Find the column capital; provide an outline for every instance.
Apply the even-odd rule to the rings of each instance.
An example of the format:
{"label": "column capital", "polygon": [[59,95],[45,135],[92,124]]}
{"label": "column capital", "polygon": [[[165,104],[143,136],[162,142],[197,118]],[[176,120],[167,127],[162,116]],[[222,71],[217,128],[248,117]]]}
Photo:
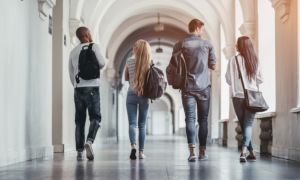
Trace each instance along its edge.
{"label": "column capital", "polygon": [[39,3],[38,8],[39,6],[39,11],[40,13],[39,14],[40,18],[44,21],[47,16],[48,18],[49,12],[49,10],[53,8],[55,6],[56,2],[56,0],[38,0]]}
{"label": "column capital", "polygon": [[270,0],[272,4],[272,6],[277,12],[278,10],[279,17],[282,21],[282,23],[283,23],[288,20],[289,16],[290,9],[289,5],[290,7],[290,1],[288,0]]}
{"label": "column capital", "polygon": [[236,55],[236,50],[235,45],[228,45],[224,47],[223,50],[222,50],[227,60],[228,60],[232,57]]}
{"label": "column capital", "polygon": [[71,42],[74,46],[77,45],[76,38],[75,39],[76,33],[77,28],[80,28],[78,27],[83,26],[83,22],[82,24],[81,20],[74,19],[70,19],[69,22],[69,30]]}
{"label": "column capital", "polygon": [[239,30],[243,36],[248,36],[252,41],[253,43],[255,39],[255,22],[245,22],[240,26]]}

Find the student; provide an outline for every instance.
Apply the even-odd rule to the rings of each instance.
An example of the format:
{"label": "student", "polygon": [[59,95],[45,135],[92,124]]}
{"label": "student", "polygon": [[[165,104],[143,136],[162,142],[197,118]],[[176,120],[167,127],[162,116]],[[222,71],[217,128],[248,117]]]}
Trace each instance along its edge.
{"label": "student", "polygon": [[182,102],[185,114],[186,129],[187,139],[189,145],[190,155],[188,159],[190,162],[197,159],[195,152],[195,140],[196,132],[195,123],[196,115],[195,111],[197,106],[198,123],[199,125],[199,130],[198,135],[200,144],[199,151],[199,160],[206,160],[209,156],[205,153],[206,149],[206,144],[208,131],[207,124],[207,119],[209,111],[210,102],[210,98],[211,84],[209,73],[209,69],[215,70],[216,66],[216,57],[214,53],[214,49],[212,43],[206,39],[202,38],[204,27],[204,23],[197,19],[194,19],[189,23],[188,28],[190,33],[187,38],[180,42],[176,43],[173,49],[173,53],[177,52],[181,49],[182,45],[185,49],[182,53],[184,58],[186,62],[187,70],[187,78],[185,87],[182,90]]}
{"label": "student", "polygon": [[134,58],[129,58],[126,65],[125,72],[125,81],[129,81],[129,85],[126,102],[127,111],[129,124],[129,134],[131,145],[131,150],[130,159],[135,160],[136,158],[136,139],[135,128],[137,124],[137,110],[138,112],[139,144],[139,159],[143,159],[147,157],[143,153],[144,149],[145,135],[146,135],[145,130],[146,119],[149,106],[149,99],[142,97],[143,95],[145,76],[146,72],[149,70],[151,62],[151,49],[149,43],[143,40],[138,40],[135,44],[133,48],[133,52],[135,56]]}
{"label": "student", "polygon": [[[256,161],[256,158],[254,154],[253,149],[251,137],[252,131],[252,126],[255,116],[255,112],[251,112],[246,109],[245,108],[244,90],[243,89],[242,84],[237,67],[236,58],[237,58],[241,73],[244,83],[246,89],[257,91],[258,89],[257,85],[263,83],[263,80],[261,72],[261,67],[258,59],[253,47],[253,45],[249,37],[243,36],[237,39],[236,49],[239,54],[231,58],[228,63],[226,75],[225,75],[227,83],[232,86],[232,99],[234,108],[242,130],[243,139],[242,144],[242,152],[240,156],[240,161],[243,162],[252,161]],[[248,148],[250,155],[246,157],[246,152]]]}
{"label": "student", "polygon": [[[101,121],[100,104],[100,91],[99,93],[100,80],[99,78],[88,80],[84,80],[80,78],[78,84],[75,77],[78,73],[78,68],[79,56],[83,47],[87,49],[92,41],[93,41],[90,32],[88,28],[84,27],[79,27],[76,32],[76,37],[82,42],[71,51],[69,61],[69,73],[71,82],[75,89],[74,90],[75,109],[76,111],[75,118],[76,130],[75,128],[76,149],[78,153],[77,159],[82,159],[84,149],[86,149],[86,155],[89,160],[94,160],[94,155],[92,145],[95,139]],[[106,63],[102,55],[101,55],[99,46],[96,44],[92,44],[92,50],[94,53],[99,65],[99,69],[102,69]],[[85,132],[86,112],[87,108],[89,113],[90,123],[89,132],[85,144]]]}

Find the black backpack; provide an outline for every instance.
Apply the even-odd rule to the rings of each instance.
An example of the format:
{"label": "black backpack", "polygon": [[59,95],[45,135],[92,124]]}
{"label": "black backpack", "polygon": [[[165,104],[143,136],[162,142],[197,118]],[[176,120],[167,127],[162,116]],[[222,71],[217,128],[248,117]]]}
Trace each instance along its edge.
{"label": "black backpack", "polygon": [[[80,81],[79,77],[85,80],[88,80],[100,78],[100,69],[98,61],[93,50],[92,49],[93,43],[88,44],[90,45],[83,46],[79,56],[78,69],[78,74],[76,75],[76,79],[77,85]],[[83,49],[87,47],[88,47],[87,49]]]}
{"label": "black backpack", "polygon": [[145,97],[151,99],[151,102],[157,98],[159,98],[164,94],[166,90],[167,82],[164,81],[164,75],[163,71],[156,67],[155,68],[153,63],[150,68],[147,72],[145,77],[144,88],[143,97]]}
{"label": "black backpack", "polygon": [[179,51],[173,54],[172,55],[170,62],[166,69],[167,78],[169,86],[170,85],[172,85],[173,89],[184,89],[184,88],[186,84],[187,74],[187,70],[186,63],[184,59],[181,55],[182,53],[185,49],[183,45],[184,43],[184,41],[182,41],[181,48]]}

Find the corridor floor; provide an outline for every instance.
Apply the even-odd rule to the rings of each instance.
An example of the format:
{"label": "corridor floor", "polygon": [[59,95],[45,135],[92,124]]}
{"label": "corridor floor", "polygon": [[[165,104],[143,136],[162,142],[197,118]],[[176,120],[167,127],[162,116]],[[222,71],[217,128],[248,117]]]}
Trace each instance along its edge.
{"label": "corridor floor", "polygon": [[71,179],[80,180],[84,179],[88,180],[92,179],[115,180],[187,180],[191,179],[216,180],[218,179],[223,180],[266,180],[270,179],[273,180],[300,179],[300,163],[273,157],[269,155],[258,155],[258,162],[239,163],[239,154],[237,150],[223,147],[213,144],[209,144],[207,152],[210,158],[206,161],[187,162],[188,152],[186,139],[182,137],[169,136],[147,137],[145,148],[145,154],[147,158],[143,160],[130,161],[129,157],[130,147],[127,141],[122,141],[117,144],[107,144],[95,149],[95,161],[83,160],[77,161],[75,152],[71,152],[38,159],[0,168],[0,180],[33,180],[40,179],[45,180],[49,179],[62,180],[67,180]]}

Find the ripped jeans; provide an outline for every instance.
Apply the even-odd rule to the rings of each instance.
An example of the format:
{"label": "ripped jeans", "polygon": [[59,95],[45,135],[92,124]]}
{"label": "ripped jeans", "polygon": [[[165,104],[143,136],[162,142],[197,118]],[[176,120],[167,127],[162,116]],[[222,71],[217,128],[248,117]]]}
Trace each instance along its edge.
{"label": "ripped jeans", "polygon": [[88,108],[88,110],[90,122],[89,132],[87,138],[88,139],[93,141],[91,142],[94,142],[97,132],[100,126],[101,119],[100,106],[100,96],[99,87],[82,87],[78,88],[75,88],[74,92],[75,108],[76,111],[75,116],[75,121],[76,127],[75,131],[76,149],[77,151],[81,151],[84,150],[85,138],[85,132],[86,114]]}

